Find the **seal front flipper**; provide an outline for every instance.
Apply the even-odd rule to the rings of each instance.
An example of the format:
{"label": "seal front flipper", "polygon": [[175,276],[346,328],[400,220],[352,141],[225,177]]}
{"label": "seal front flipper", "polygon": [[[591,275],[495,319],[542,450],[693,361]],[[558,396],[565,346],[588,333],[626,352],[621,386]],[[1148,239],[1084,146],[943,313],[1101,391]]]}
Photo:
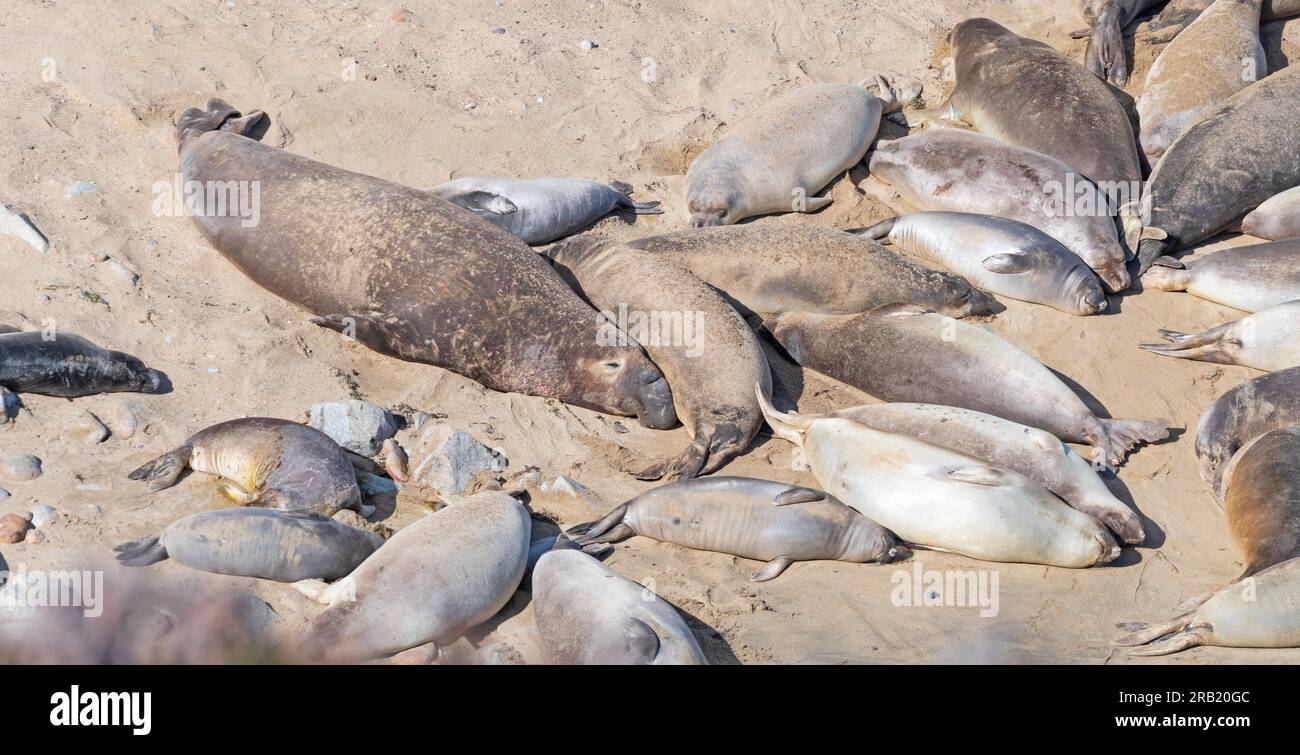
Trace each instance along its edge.
{"label": "seal front flipper", "polygon": [[1093,463],[1104,461],[1113,466],[1120,465],[1130,450],[1139,444],[1156,442],[1166,439],[1169,434],[1170,421],[1166,420],[1155,421],[1116,419],[1096,419],[1100,427],[1091,427],[1084,431],[1090,443],[1096,448],[1099,456]]}
{"label": "seal front flipper", "polygon": [[779,506],[807,502],[811,502],[824,500],[828,497],[825,492],[814,489],[802,487],[793,487],[775,496],[773,500],[773,504]]}
{"label": "seal front flipper", "polygon": [[772,560],[764,567],[751,576],[751,581],[758,582],[768,581],[778,576],[788,568],[793,562],[792,558],[786,556],[782,556]]}
{"label": "seal front flipper", "polygon": [[184,446],[173,451],[163,455],[149,462],[130,473],[128,479],[139,481],[149,481],[149,492],[157,492],[175,485],[189,465],[192,448],[188,446]]}
{"label": "seal front flipper", "polygon": [[513,214],[518,211],[518,206],[508,198],[498,193],[484,190],[472,190],[454,194],[442,196],[448,201],[472,212],[500,216]]}

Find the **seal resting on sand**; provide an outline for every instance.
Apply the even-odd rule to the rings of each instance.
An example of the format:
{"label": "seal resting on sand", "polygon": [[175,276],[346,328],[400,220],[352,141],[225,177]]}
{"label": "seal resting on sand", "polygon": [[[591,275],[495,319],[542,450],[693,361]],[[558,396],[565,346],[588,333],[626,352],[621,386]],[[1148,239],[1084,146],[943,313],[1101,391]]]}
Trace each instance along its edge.
{"label": "seal resting on sand", "polygon": [[22,332],[8,328],[0,332],[0,392],[28,393],[67,398],[73,398],[111,392],[163,393],[170,387],[167,378],[159,371],[147,368],[141,360],[131,355],[98,347],[83,337],[69,333],[33,331]]}
{"label": "seal resting on sand", "polygon": [[1281,370],[1251,379],[1224,393],[1203,413],[1197,428],[1195,447],[1201,476],[1210,486],[1215,495],[1221,499],[1223,470],[1239,449],[1251,440],[1272,430],[1300,424],[1300,367]]}

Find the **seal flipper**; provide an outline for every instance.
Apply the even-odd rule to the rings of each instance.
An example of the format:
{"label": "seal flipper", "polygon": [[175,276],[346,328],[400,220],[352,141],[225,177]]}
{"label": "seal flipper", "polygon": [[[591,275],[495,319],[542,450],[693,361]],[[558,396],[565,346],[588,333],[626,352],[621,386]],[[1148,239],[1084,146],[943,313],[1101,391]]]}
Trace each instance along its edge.
{"label": "seal flipper", "polygon": [[776,496],[772,501],[773,505],[780,506],[792,504],[825,500],[828,496],[825,492],[811,488],[801,487],[792,487]]}
{"label": "seal flipper", "polygon": [[1236,320],[1216,327],[1203,333],[1191,334],[1165,329],[1160,330],[1161,336],[1172,342],[1168,344],[1140,344],[1139,348],[1160,355],[1183,359],[1189,359],[1222,364],[1236,364],[1237,361],[1228,350],[1233,347],[1240,348],[1242,344],[1241,340],[1231,337],[1231,326],[1235,325]]}
{"label": "seal flipper", "polygon": [[637,474],[638,479],[646,480],[667,479],[689,479],[714,472],[745,451],[748,445],[745,435],[737,424],[725,423],[709,428],[697,427],[696,436],[689,447],[676,459],[653,466]]}
{"label": "seal flipper", "polygon": [[870,239],[876,240],[883,244],[889,244],[889,235],[900,217],[896,216],[878,222],[868,227],[849,230],[845,232],[855,235]]}
{"label": "seal flipper", "polygon": [[[584,535],[579,541],[580,546],[584,542],[607,542],[616,538],[612,531],[622,524],[628,510],[628,504],[624,503],[615,508],[599,520],[583,524],[576,525],[568,530],[566,533]],[[601,537],[608,534],[610,537]],[[631,532],[628,536],[636,532]]]}
{"label": "seal flipper", "polygon": [[767,563],[766,566],[754,573],[751,577],[751,581],[758,582],[768,581],[775,578],[785,571],[794,561],[791,557],[785,556],[780,556]]}
{"label": "seal flipper", "polygon": [[1100,433],[1088,432],[1088,439],[1105,461],[1114,466],[1120,465],[1131,449],[1142,443],[1152,443],[1167,439],[1171,422],[1167,420],[1156,421],[1117,419],[1096,419],[1100,424]]}
{"label": "seal flipper", "polygon": [[162,532],[139,540],[128,542],[115,547],[116,559],[127,567],[140,567],[150,565],[165,560],[169,557],[166,547],[162,540]]}
{"label": "seal flipper", "polygon": [[607,185],[619,195],[616,201],[616,209],[631,212],[638,215],[651,214],[661,214],[665,211],[660,207],[660,201],[636,202],[631,197],[633,186],[621,181],[612,181]]}
{"label": "seal flipper", "polygon": [[517,205],[506,197],[498,193],[484,190],[473,190],[452,195],[442,196],[447,200],[465,209],[478,214],[486,214],[502,216],[516,213],[518,209]]}
{"label": "seal flipper", "polygon": [[128,479],[139,481],[149,481],[149,492],[157,492],[174,486],[188,467],[191,451],[191,447],[187,445],[163,455],[149,462],[130,473]]}

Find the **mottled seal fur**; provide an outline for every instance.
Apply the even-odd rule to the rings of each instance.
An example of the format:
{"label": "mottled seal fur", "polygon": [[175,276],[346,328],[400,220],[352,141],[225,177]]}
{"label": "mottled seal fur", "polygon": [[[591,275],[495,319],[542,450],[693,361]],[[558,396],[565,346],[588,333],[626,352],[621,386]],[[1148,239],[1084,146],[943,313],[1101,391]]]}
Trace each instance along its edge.
{"label": "mottled seal fur", "polygon": [[1276,429],[1300,424],[1300,368],[1289,368],[1248,380],[1224,393],[1202,415],[1197,428],[1195,446],[1200,474],[1218,498],[1223,498],[1222,481],[1224,468],[1240,448],[1254,438]]}
{"label": "mottled seal fur", "polygon": [[101,348],[82,337],[71,333],[11,330],[0,334],[0,390],[70,398],[113,392],[163,393],[170,389],[170,385],[164,373],[146,367],[140,359],[125,353]]}

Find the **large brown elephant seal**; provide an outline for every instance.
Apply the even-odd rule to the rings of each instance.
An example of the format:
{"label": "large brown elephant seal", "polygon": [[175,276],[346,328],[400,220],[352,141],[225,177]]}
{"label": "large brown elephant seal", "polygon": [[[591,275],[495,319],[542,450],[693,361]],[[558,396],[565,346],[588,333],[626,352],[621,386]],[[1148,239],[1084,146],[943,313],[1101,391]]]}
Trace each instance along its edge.
{"label": "large brown elephant seal", "polygon": [[884,79],[876,77],[879,96],[868,92],[869,81],[858,84],[817,84],[801,86],[772,101],[734,127],[693,161],[686,175],[686,191],[691,227],[733,224],[750,216],[781,212],[815,212],[832,202],[830,197],[813,197],[835,178],[859,163],[876,135],[882,114],[900,110],[903,104]]}
{"label": "large brown elephant seal", "polygon": [[1270,431],[1250,441],[1238,451],[1225,470],[1226,481],[1224,511],[1233,538],[1246,560],[1242,578],[1251,576],[1269,567],[1300,556],[1300,463],[1300,425]]}
{"label": "large brown elephant seal", "polygon": [[311,427],[287,420],[270,418],[245,418],[218,423],[193,435],[180,447],[159,457],[130,473],[129,479],[149,482],[149,490],[155,492],[174,486],[187,469],[218,476],[225,481],[221,487],[222,494],[238,504],[272,509],[317,511],[329,517],[343,508],[366,513],[352,464],[339,446],[327,435]]}
{"label": "large brown elephant seal", "polygon": [[550,397],[599,411],[637,417],[647,426],[666,429],[675,423],[668,383],[633,340],[602,346],[594,337],[598,318],[532,250],[507,232],[430,193],[329,166],[261,143],[254,138],[267,120],[259,111],[244,117],[221,100],[210,100],[205,109],[190,108],[179,119],[180,169],[186,181],[202,188],[258,186],[258,222],[205,208],[192,219],[213,246],[256,283],[320,316],[312,322],[341,332],[386,355],[448,368],[495,390]]}
{"label": "large brown elephant seal", "polygon": [[1242,232],[1255,237],[1271,240],[1281,240],[1295,238],[1300,238],[1300,185],[1275,195],[1264,202],[1245,216],[1241,224]]}
{"label": "large brown elephant seal", "polygon": [[1085,67],[1101,79],[1107,79],[1121,88],[1127,85],[1129,74],[1129,66],[1126,56],[1124,41],[1124,29],[1146,11],[1166,0],[1082,0],[1082,10],[1085,18],[1090,25],[1089,40],[1085,54]]}
{"label": "large brown elephant seal", "polygon": [[397,532],[349,575],[328,586],[318,581],[302,581],[294,586],[330,607],[310,620],[299,638],[299,649],[309,658],[344,660],[374,659],[433,642],[440,649],[493,616],[508,602],[523,578],[530,543],[531,523],[528,512],[518,501],[503,492],[485,492],[459,500]]}
{"label": "large brown elephant seal", "polygon": [[1144,285],[1162,291],[1185,291],[1195,296],[1249,312],[1258,312],[1300,298],[1300,238],[1281,241],[1228,248],[1185,263],[1168,256],[1159,258],[1141,279]]}
{"label": "large brown elephant seal", "polygon": [[1270,308],[1244,318],[1225,323],[1202,333],[1186,333],[1170,330],[1161,330],[1161,336],[1171,343],[1165,344],[1142,344],[1140,348],[1165,356],[1224,364],[1235,364],[1268,371],[1292,367],[1300,365],[1300,299]]}
{"label": "large brown elephant seal", "polygon": [[1267,74],[1267,60],[1259,36],[1260,0],[1217,0],[1162,50],[1147,74],[1143,91],[1135,102],[1140,121],[1140,143],[1151,164],[1155,164],[1180,133],[1225,100]]}
{"label": "large brown elephant seal", "polygon": [[0,333],[0,390],[72,398],[110,392],[164,393],[171,386],[163,373],[149,368],[139,359],[128,354],[99,347],[83,337],[69,333],[36,331],[19,332],[13,329]]}
{"label": "large brown elephant seal", "polygon": [[1300,66],[1290,66],[1253,84],[1234,95],[1180,135],[1156,165],[1143,191],[1140,217],[1145,228],[1159,231],[1151,235],[1146,229],[1137,251],[1139,272],[1145,272],[1161,255],[1193,245],[1235,225],[1245,214],[1279,192],[1300,185],[1300,99]]}
{"label": "large brown elephant seal", "polygon": [[828,316],[792,313],[767,318],[764,325],[795,362],[853,386],[885,401],[938,404],[975,410],[1047,431],[1064,441],[1090,444],[1098,451],[1093,463],[1119,465],[1130,449],[1140,443],[1160,441],[1168,436],[1167,422],[1098,418],[1068,386],[1035,358],[988,330],[912,306],[889,306],[856,316]]}
{"label": "large brown elephant seal", "polygon": [[640,341],[669,380],[678,414],[693,441],[682,455],[639,473],[642,479],[689,477],[712,472],[745,451],[762,425],[762,417],[752,392],[754,382],[770,385],[770,370],[763,350],[751,328],[720,294],[686,269],[657,256],[623,246],[606,247],[564,243],[548,252],[562,273],[584,297],[620,326],[621,331],[605,331],[615,338],[628,331]]}
{"label": "large brown elephant seal", "polygon": [[576,541],[580,545],[611,542],[638,535],[695,549],[731,554],[768,563],[750,577],[754,581],[768,581],[778,576],[795,561],[836,560],[858,563],[886,562],[900,555],[893,534],[823,491],[771,481],[739,477],[711,477],[666,484],[638,496],[615,508],[601,520],[570,530],[583,536]]}
{"label": "large brown elephant seal", "polygon": [[619,575],[580,550],[553,550],[542,556],[533,572],[533,607],[536,624],[549,662],[564,664],[606,665],[707,665],[707,660],[690,630],[671,604],[647,588]]}
{"label": "large brown elephant seal", "polygon": [[1251,440],[1273,430],[1300,424],[1300,368],[1289,368],[1248,380],[1223,394],[1203,413],[1197,428],[1195,445],[1200,473],[1217,497],[1223,498],[1222,482],[1224,469],[1239,449]]}

